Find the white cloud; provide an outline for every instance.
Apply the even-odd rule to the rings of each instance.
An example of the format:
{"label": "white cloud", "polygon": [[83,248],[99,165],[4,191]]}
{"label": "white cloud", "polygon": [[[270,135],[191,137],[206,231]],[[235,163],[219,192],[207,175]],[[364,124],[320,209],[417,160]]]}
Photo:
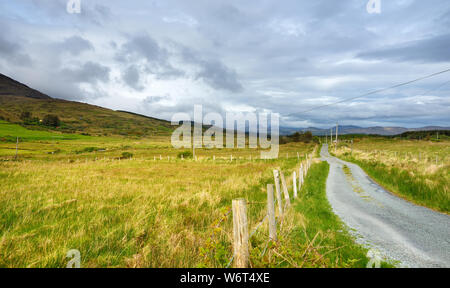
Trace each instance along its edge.
{"label": "white cloud", "polygon": [[[372,18],[358,1],[305,1],[289,0],[281,2],[266,0],[259,3],[236,1],[115,1],[99,0],[83,1],[82,15],[72,15],[65,12],[65,0],[45,0],[39,1],[17,0],[0,2],[0,25],[5,28],[0,38],[0,66],[3,73],[53,96],[69,99],[77,99],[115,109],[128,110],[167,119],[175,112],[191,112],[194,104],[202,104],[213,113],[232,109],[245,111],[266,110],[279,112],[285,122],[299,125],[326,126],[338,119],[349,123],[430,124],[450,122],[448,97],[449,85],[416,98],[449,77],[445,75],[368,98],[320,109],[292,119],[286,115],[334,102],[448,68],[448,27],[450,11],[447,0],[406,0],[399,5],[391,1],[385,1],[381,15]],[[404,49],[405,42],[411,44]]]}
{"label": "white cloud", "polygon": [[291,19],[282,19],[276,18],[278,19],[273,19],[269,22],[268,27],[273,31],[282,35],[288,36],[292,36],[297,37],[306,35],[305,29],[303,24],[295,20]]}
{"label": "white cloud", "polygon": [[170,16],[166,16],[162,17],[162,20],[167,23],[171,23],[169,24],[175,23],[185,25],[190,27],[194,27],[198,25],[198,21],[194,18],[186,14],[182,13],[175,13],[174,15]]}

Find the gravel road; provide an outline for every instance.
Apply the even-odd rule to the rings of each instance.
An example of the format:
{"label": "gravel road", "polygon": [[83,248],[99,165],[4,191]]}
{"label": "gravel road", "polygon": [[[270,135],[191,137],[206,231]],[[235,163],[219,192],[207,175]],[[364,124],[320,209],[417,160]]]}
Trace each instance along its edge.
{"label": "gravel road", "polygon": [[380,253],[383,258],[398,261],[396,266],[405,267],[450,267],[450,216],[410,203],[393,195],[372,181],[359,166],[336,158],[329,155],[327,145],[323,145],[321,152],[322,160],[326,160],[330,165],[330,170],[326,186],[327,197],[334,211],[358,238],[358,242],[370,246]]}

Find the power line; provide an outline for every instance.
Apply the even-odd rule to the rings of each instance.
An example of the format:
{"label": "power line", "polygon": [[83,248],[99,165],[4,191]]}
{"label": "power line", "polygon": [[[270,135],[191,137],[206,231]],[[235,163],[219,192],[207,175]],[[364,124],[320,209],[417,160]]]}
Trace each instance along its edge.
{"label": "power line", "polygon": [[[382,92],[396,88],[408,85],[412,83],[420,81],[426,79],[431,78],[435,76],[449,72],[450,72],[450,68],[442,71],[438,72],[425,76],[409,81],[398,84],[385,88],[376,90],[357,96],[349,98],[344,99],[333,103],[317,106],[307,110],[301,111],[303,112],[293,113],[288,114],[285,116],[290,116],[302,114],[315,110],[345,102],[356,99],[364,97]],[[447,82],[440,86],[439,88],[443,86],[449,82]]]}
{"label": "power line", "polygon": [[450,80],[448,80],[441,84],[423,93],[420,94],[423,95],[424,95],[439,89],[446,85],[450,83]]}

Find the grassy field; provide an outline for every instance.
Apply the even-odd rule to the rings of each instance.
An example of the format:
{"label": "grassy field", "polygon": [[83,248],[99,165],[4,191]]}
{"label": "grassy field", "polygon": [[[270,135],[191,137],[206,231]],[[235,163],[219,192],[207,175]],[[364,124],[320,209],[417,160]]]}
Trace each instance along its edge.
{"label": "grassy field", "polygon": [[[251,149],[197,149],[198,160],[176,158],[180,150],[171,148],[168,137],[134,139],[119,137],[93,137],[53,133],[42,131],[30,131],[15,125],[0,123],[0,137],[15,136],[20,137],[18,160],[14,160],[15,142],[0,141],[0,267],[65,267],[67,260],[64,254],[71,249],[80,249],[83,267],[226,267],[231,256],[232,223],[229,211],[232,199],[243,197],[249,201],[249,222],[251,230],[266,215],[266,185],[273,182],[273,169],[281,168],[288,180],[300,164],[297,151],[303,160],[306,153],[313,153],[314,144],[292,143],[281,146],[279,160],[258,160],[259,151]],[[251,238],[251,259],[253,267],[362,267],[366,261],[364,250],[353,242],[326,204],[324,188],[327,171],[326,163],[313,165],[306,184],[300,193],[301,197],[286,214],[279,232],[280,238],[277,243],[268,243],[266,223]],[[134,155],[131,159],[121,157],[125,151]],[[287,182],[292,198],[292,182]]]}
{"label": "grassy field", "polygon": [[46,131],[34,130],[30,130],[23,127],[19,125],[0,120],[0,134],[2,138],[1,141],[4,142],[16,142],[16,137],[19,137],[21,141],[46,140],[66,140],[85,139],[89,139],[89,137],[81,135],[73,134],[62,134]]}
{"label": "grassy field", "polygon": [[[70,249],[79,249],[82,254],[82,266],[90,267],[222,267],[231,255],[231,222],[229,217],[222,223],[221,232],[211,240],[211,235],[215,232],[214,224],[230,206],[232,199],[242,197],[251,202],[261,202],[266,199],[265,185],[273,179],[272,169],[279,167],[289,176],[291,170],[298,168],[297,151],[303,158],[305,153],[312,153],[314,144],[290,144],[281,148],[282,156],[289,152],[290,158],[283,157],[277,160],[255,160],[260,152],[248,149],[231,150],[225,149],[197,150],[198,161],[176,158],[179,150],[171,148],[167,137],[135,139],[115,137],[75,137],[70,140],[63,138],[62,134],[24,130],[4,124],[1,137],[5,137],[15,131],[21,138],[19,156],[14,162],[15,143],[5,141],[0,144],[0,267],[64,267],[67,262],[64,254]],[[265,205],[254,205],[249,210],[250,224],[254,225],[265,213]],[[133,159],[120,159],[123,152],[133,153]],[[230,161],[231,153],[234,160]]]}
{"label": "grassy field", "polygon": [[[450,141],[446,140],[441,141],[409,140],[378,138],[371,137],[359,139],[353,143],[353,154],[351,151],[351,144],[348,142],[341,143],[336,153],[342,159],[356,163],[362,168],[377,182],[398,195],[417,204],[429,207],[436,210],[446,213],[450,213],[450,195],[449,186],[450,180],[448,156],[450,151]],[[334,152],[334,148],[330,150]]]}

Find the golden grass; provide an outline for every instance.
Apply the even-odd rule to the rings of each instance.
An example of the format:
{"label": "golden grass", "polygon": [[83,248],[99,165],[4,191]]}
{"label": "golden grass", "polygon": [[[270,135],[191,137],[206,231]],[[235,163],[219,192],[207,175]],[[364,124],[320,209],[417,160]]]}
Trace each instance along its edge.
{"label": "golden grass", "polygon": [[351,161],[355,160],[359,164],[376,180],[382,182],[389,190],[417,203],[423,205],[448,213],[450,197],[450,165],[448,161],[448,157],[450,150],[450,141],[434,142],[426,141],[372,138],[364,138],[353,143],[353,154],[350,142],[341,142],[335,155]]}
{"label": "golden grass", "polygon": [[[119,138],[99,138],[96,140],[22,142],[18,161],[12,161],[12,154],[3,154],[0,164],[0,267],[62,267],[66,265],[65,253],[72,248],[81,251],[82,267],[193,267],[198,266],[223,267],[225,258],[231,257],[231,222],[229,217],[222,223],[212,252],[201,253],[207,245],[213,230],[212,224],[223,216],[224,211],[230,207],[232,199],[242,197],[255,202],[266,202],[265,184],[273,180],[272,169],[281,167],[289,180],[290,172],[298,166],[296,151],[303,155],[312,151],[314,145],[292,144],[282,147],[280,155],[290,154],[291,159],[255,160],[258,151],[246,149],[235,150],[219,149],[197,151],[199,161],[174,159],[179,151],[171,148],[166,138],[132,140]],[[265,205],[254,204],[248,208],[251,228],[265,215]],[[105,147],[105,152],[74,154],[76,150],[87,146]],[[131,151],[134,155],[132,160],[117,160],[123,151]],[[228,161],[231,153],[240,160]],[[15,146],[5,142],[0,148]],[[222,258],[217,256],[217,250],[223,250]],[[60,148],[60,153],[46,154]],[[154,160],[161,153],[163,160]],[[212,161],[212,155],[216,155],[216,161]]]}

